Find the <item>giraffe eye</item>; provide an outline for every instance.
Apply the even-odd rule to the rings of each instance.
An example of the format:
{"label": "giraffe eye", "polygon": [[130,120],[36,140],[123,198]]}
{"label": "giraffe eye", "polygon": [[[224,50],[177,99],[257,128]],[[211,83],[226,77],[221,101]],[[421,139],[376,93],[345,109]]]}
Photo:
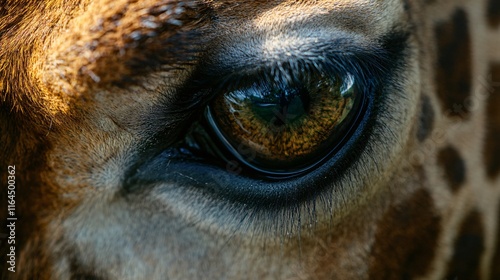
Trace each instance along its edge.
{"label": "giraffe eye", "polygon": [[359,90],[353,75],[331,76],[324,74],[310,74],[292,81],[273,79],[250,83],[244,86],[219,94],[207,109],[206,116],[210,128],[229,158],[233,158],[248,169],[270,177],[278,177],[298,175],[312,168],[339,150],[356,124],[363,110],[365,99],[364,94]]}

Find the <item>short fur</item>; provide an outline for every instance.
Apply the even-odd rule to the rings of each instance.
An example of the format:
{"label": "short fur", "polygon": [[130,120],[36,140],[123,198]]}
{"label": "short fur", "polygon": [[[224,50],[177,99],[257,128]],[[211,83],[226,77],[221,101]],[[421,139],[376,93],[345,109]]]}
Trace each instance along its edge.
{"label": "short fur", "polygon": [[[15,273],[9,272],[3,259],[2,276],[11,279],[352,279],[450,278],[467,276],[483,279],[499,279],[500,233],[499,119],[500,35],[498,2],[494,0],[446,0],[428,1],[406,0],[279,0],[259,1],[227,0],[94,0],[0,0],[0,184],[7,185],[7,166],[16,165],[16,245],[17,261]],[[130,174],[138,174],[159,153],[179,138],[191,124],[195,111],[208,102],[206,94],[190,90],[210,74],[203,69],[226,69],[257,60],[278,67],[321,57],[322,51],[387,50],[381,70],[376,113],[359,140],[334,169],[327,165],[299,179],[287,181],[287,187],[305,190],[306,195],[264,207],[255,202],[237,200],[228,193],[243,185],[278,188],[284,184],[249,180],[215,167],[211,169],[184,167],[177,162],[165,164],[160,176],[133,181]],[[2,190],[0,220],[7,221],[4,203],[7,192]],[[397,44],[384,45],[388,38],[400,38]],[[314,175],[324,171],[326,181]],[[8,243],[2,241],[2,258]]]}

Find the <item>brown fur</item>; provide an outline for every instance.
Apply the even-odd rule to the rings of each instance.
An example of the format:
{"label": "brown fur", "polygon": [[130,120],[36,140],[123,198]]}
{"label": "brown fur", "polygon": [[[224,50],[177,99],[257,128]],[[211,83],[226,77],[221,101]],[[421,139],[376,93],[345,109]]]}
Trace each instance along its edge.
{"label": "brown fur", "polygon": [[[495,1],[301,0],[242,1],[120,0],[116,1],[0,0],[0,178],[3,185],[7,181],[6,166],[16,165],[17,273],[9,273],[4,259],[1,275],[10,279],[318,279],[443,278],[464,275],[494,279],[500,250],[498,213],[500,194],[498,159],[498,86],[498,36]],[[374,118],[355,151],[349,151],[342,163],[324,174],[328,182],[318,180],[320,188],[308,180],[299,182],[315,193],[283,206],[257,208],[252,201],[235,201],[217,184],[236,184],[223,169],[177,169],[175,160],[162,169],[162,181],[131,184],[129,175],[180,138],[209,99],[205,92],[196,87],[208,73],[202,71],[208,64],[223,67],[251,67],[258,63],[280,63],[290,56],[318,58],[318,48],[326,46],[335,50],[400,48],[401,58],[389,57],[388,75],[381,78]],[[384,38],[404,34],[406,38],[383,47]],[[482,85],[489,70],[492,74],[492,85]],[[2,210],[7,194],[1,191]],[[5,211],[0,211],[0,220],[6,221]],[[1,242],[3,259],[7,243]],[[295,179],[285,181],[293,188]],[[467,121],[455,122],[458,115]]]}
{"label": "brown fur", "polygon": [[500,148],[498,144],[498,138],[500,134],[500,113],[498,109],[500,105],[500,64],[492,64],[490,67],[490,77],[491,81],[489,98],[487,104],[487,126],[488,130],[487,135],[484,153],[485,157],[486,170],[489,177],[495,179],[500,172]]}
{"label": "brown fur", "polygon": [[468,19],[466,13],[460,9],[454,13],[453,18],[438,25],[435,30],[435,36],[438,41],[437,68],[436,79],[437,93],[442,103],[443,111],[447,111],[450,115],[464,117],[468,115],[468,108],[463,107],[463,102],[470,96],[472,87],[472,73],[471,42]]}
{"label": "brown fur", "polygon": [[448,271],[446,279],[453,279],[457,277],[467,279],[480,279],[480,259],[484,249],[484,228],[480,213],[476,209],[467,215],[461,226],[455,241],[453,256],[448,267]]}
{"label": "brown fur", "polygon": [[465,182],[466,178],[466,171],[467,169],[464,162],[456,149],[450,146],[448,146],[439,151],[438,158],[438,162],[442,168],[444,173],[444,178],[446,178],[449,184],[450,188],[454,191],[458,191]]}
{"label": "brown fur", "polygon": [[487,8],[487,19],[491,27],[496,28],[500,25],[500,3],[497,1],[493,0],[489,0]]}
{"label": "brown fur", "polygon": [[[369,276],[370,274],[370,279],[412,279],[426,274],[435,256],[435,250],[440,232],[440,219],[436,214],[430,195],[425,190],[419,190],[412,197],[387,212],[379,223],[379,227],[375,236],[375,242],[371,252]],[[387,252],[391,252],[388,256]]]}
{"label": "brown fur", "polygon": [[419,126],[417,132],[417,139],[420,141],[424,141],[431,133],[434,125],[435,117],[435,113],[430,100],[428,96],[424,95],[422,96],[421,107]]}

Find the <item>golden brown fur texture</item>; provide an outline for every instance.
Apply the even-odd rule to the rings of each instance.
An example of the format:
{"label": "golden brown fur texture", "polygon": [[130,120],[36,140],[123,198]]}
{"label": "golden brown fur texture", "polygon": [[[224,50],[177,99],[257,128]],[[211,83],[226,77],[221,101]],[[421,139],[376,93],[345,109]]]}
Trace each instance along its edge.
{"label": "golden brown fur texture", "polygon": [[[0,0],[0,170],[2,187],[7,184],[7,166],[16,165],[16,273],[9,272],[5,261],[1,276],[10,279],[218,279],[498,279],[500,256],[499,236],[500,180],[498,135],[499,127],[499,92],[500,33],[497,1],[329,0],[314,1],[166,0],[81,0]],[[215,166],[175,161],[156,164],[160,153],[175,144],[208,102],[203,85],[224,86],[239,72],[284,67],[298,61],[322,64],[321,59],[337,52],[368,65],[373,57],[379,58],[376,111],[357,140],[335,165],[328,162],[299,178],[270,182],[246,177]],[[232,193],[245,187],[273,191],[281,188],[305,191],[283,202],[267,196],[241,200]],[[7,192],[2,190],[0,218],[7,222]],[[2,256],[6,257],[7,243],[1,240]]]}

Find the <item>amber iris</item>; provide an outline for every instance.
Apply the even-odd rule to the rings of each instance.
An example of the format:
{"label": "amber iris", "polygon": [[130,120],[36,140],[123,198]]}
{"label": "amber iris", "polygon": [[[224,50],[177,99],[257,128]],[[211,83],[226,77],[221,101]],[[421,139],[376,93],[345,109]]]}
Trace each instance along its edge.
{"label": "amber iris", "polygon": [[247,165],[254,166],[260,169],[279,171],[289,171],[309,165],[323,158],[344,138],[346,129],[358,113],[359,101],[361,94],[357,92],[354,77],[348,74],[342,77],[319,74],[305,77],[293,82],[255,82],[246,87],[235,90],[219,95],[210,107],[209,113],[213,127],[233,154]]}

